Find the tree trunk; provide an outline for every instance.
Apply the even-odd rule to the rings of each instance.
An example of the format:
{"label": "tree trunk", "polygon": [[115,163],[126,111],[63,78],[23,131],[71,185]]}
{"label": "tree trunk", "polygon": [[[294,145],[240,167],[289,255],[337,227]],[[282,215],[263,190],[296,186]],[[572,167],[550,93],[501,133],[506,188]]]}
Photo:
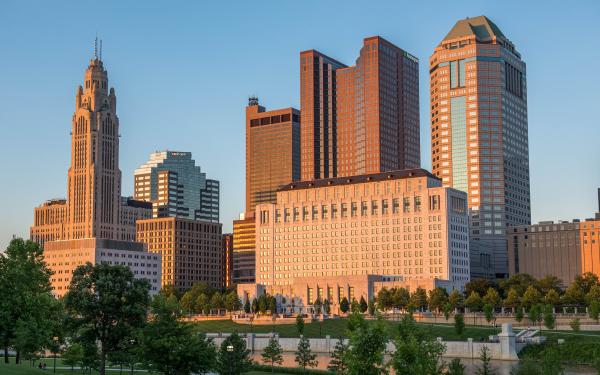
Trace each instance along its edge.
{"label": "tree trunk", "polygon": [[6,344],[4,347],[4,360],[5,364],[8,364],[9,363],[8,352],[8,347]]}
{"label": "tree trunk", "polygon": [[17,351],[16,352],[15,364],[20,364],[20,353],[21,352]]}
{"label": "tree trunk", "polygon": [[99,375],[105,375],[106,356],[106,353],[104,349],[102,347],[101,351],[100,362],[99,371]]}

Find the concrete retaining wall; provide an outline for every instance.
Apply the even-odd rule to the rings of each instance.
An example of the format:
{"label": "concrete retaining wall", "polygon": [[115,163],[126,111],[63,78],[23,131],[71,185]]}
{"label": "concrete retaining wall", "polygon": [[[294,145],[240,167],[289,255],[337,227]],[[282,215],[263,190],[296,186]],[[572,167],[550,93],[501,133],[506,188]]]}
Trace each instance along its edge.
{"label": "concrete retaining wall", "polygon": [[[489,348],[492,359],[501,360],[518,360],[517,352],[522,349],[523,345],[517,345],[511,324],[503,324],[502,331],[498,336],[499,342],[475,342],[470,338],[466,341],[443,341],[438,337],[438,341],[442,342],[446,347],[445,356],[449,357],[468,358],[478,358],[483,347],[485,346]],[[333,351],[339,340],[327,336],[324,338],[310,338],[309,340],[312,351],[316,353],[329,353]],[[247,334],[245,337],[248,349],[254,352],[261,351],[267,346],[272,334]],[[284,352],[296,352],[300,338],[277,338]],[[218,348],[224,340],[230,334],[207,334],[207,337],[212,338]],[[395,347],[392,341],[387,344],[387,352],[395,352]]]}

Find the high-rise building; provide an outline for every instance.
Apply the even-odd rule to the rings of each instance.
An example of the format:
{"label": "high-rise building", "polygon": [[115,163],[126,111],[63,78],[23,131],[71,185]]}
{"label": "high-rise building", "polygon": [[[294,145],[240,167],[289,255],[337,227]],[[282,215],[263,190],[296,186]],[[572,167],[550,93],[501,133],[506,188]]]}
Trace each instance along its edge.
{"label": "high-rise building", "polygon": [[336,145],[337,141],[336,126],[336,70],[345,67],[345,65],[314,50],[300,52],[300,80],[301,122],[301,180],[308,180],[337,177],[337,156]]}
{"label": "high-rise building", "polygon": [[66,200],[53,200],[35,209],[34,225],[31,229],[31,238],[44,246],[45,257],[49,267],[54,273],[51,279],[54,294],[60,296],[66,292],[75,268],[87,262],[128,265],[136,278],[147,279],[151,285],[151,293],[159,292],[161,256],[149,254],[141,243],[133,242],[135,230],[135,220],[150,216],[148,205],[121,196],[121,174],[118,163],[119,141],[119,122],[116,112],[116,98],[114,89],[108,87],[108,75],[96,50],[84,77],[84,87],[79,87],[76,94],[76,108],[72,119],[71,140],[71,163],[68,173],[68,192]]}
{"label": "high-rise building", "polygon": [[250,98],[246,111],[246,215],[252,215],[257,204],[275,201],[277,187],[300,179],[300,112],[293,108],[265,111],[264,107],[259,105],[257,98]]}
{"label": "high-rise building", "polygon": [[153,217],[177,217],[215,222],[219,221],[219,183],[215,180],[209,180],[195,163],[190,152],[166,151],[152,153],[148,162],[136,169],[134,175],[134,199],[152,202]]}
{"label": "high-rise building", "polygon": [[366,38],[355,66],[348,67],[314,50],[301,53],[302,169],[302,179],[307,180],[374,173],[420,167],[418,68],[418,59],[379,36]]}
{"label": "high-rise building", "polygon": [[254,215],[247,217],[241,213],[239,220],[233,220],[233,248],[231,282],[232,284],[249,283],[255,282],[256,263],[255,256],[255,241],[256,239]]}
{"label": "high-rise building", "polygon": [[232,284],[233,257],[233,234],[227,233],[222,236],[223,241],[222,242],[223,245],[222,250],[223,262],[224,266],[222,269],[223,273],[223,277],[225,281],[225,287],[230,287]]}
{"label": "high-rise building", "polygon": [[220,191],[220,185],[219,181],[212,179],[206,179],[205,188],[201,189],[201,200],[200,198],[201,206],[199,215],[197,215],[197,219],[205,221],[214,222],[219,222],[219,213]]}
{"label": "high-rise building", "polygon": [[150,253],[162,254],[162,286],[172,285],[179,290],[189,289],[198,282],[203,282],[215,288],[222,288],[225,282],[222,271],[224,267],[222,253],[222,224],[174,217],[161,217],[137,221],[137,240],[146,244]]}
{"label": "high-rise building", "polygon": [[471,255],[471,277],[503,278],[508,276],[506,227],[530,224],[530,197],[526,73],[526,67],[514,45],[493,22],[484,16],[459,20],[436,48],[430,59],[430,78],[432,165],[433,173],[442,179],[443,184],[467,192],[469,196]]}

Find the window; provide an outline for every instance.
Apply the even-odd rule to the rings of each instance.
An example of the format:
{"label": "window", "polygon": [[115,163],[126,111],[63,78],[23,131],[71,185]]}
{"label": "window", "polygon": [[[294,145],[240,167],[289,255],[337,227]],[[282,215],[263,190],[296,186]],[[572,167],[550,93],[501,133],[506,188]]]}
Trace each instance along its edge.
{"label": "window", "polygon": [[348,210],[347,203],[341,203],[341,217],[343,218],[347,217]]}
{"label": "window", "polygon": [[410,198],[406,197],[404,198],[403,199],[403,212],[405,213],[409,213],[410,211]]}
{"label": "window", "polygon": [[332,219],[336,219],[337,217],[338,210],[337,208],[337,204],[332,204],[331,207],[331,215]]}
{"label": "window", "polygon": [[313,288],[308,288],[307,299],[309,300],[307,301],[309,305],[313,304],[313,300],[314,296],[313,292]]}
{"label": "window", "polygon": [[322,219],[327,219],[328,217],[328,209],[327,205],[322,205],[321,208],[321,215]]}
{"label": "window", "polygon": [[367,210],[368,210],[367,206],[367,202],[366,201],[362,201],[361,204],[361,216],[366,216],[367,214]]}
{"label": "window", "polygon": [[276,209],[275,212],[275,222],[278,223],[281,221],[281,211],[280,209]]}
{"label": "window", "polygon": [[414,211],[416,212],[420,212],[421,210],[421,200],[420,196],[415,196],[414,199]]}
{"label": "window", "polygon": [[394,198],[392,201],[392,212],[393,214],[397,214],[399,211],[399,200],[398,198]]}
{"label": "window", "polygon": [[371,215],[378,215],[378,201],[374,200],[371,203]]}
{"label": "window", "polygon": [[384,215],[388,214],[388,200],[384,199],[383,201],[382,199],[382,214]]}
{"label": "window", "polygon": [[312,220],[317,220],[318,218],[318,207],[316,206],[312,206]]}
{"label": "window", "polygon": [[357,202],[351,202],[351,216],[354,217],[357,215]]}

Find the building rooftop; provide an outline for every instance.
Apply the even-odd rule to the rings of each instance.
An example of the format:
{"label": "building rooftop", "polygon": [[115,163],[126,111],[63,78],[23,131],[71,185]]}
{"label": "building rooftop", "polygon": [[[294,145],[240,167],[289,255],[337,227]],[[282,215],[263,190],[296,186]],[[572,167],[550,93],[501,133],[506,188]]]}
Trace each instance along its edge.
{"label": "building rooftop", "polygon": [[409,169],[383,172],[379,173],[353,176],[303,181],[294,182],[280,187],[277,191],[283,191],[332,186],[345,185],[361,183],[382,181],[420,177],[429,177],[441,181],[438,177],[423,169],[418,168],[416,169]]}
{"label": "building rooftop", "polygon": [[489,41],[493,39],[493,37],[506,39],[506,38],[499,28],[490,20],[485,16],[479,16],[471,18],[466,18],[458,21],[443,40],[451,40],[471,36],[475,36],[480,41]]}

